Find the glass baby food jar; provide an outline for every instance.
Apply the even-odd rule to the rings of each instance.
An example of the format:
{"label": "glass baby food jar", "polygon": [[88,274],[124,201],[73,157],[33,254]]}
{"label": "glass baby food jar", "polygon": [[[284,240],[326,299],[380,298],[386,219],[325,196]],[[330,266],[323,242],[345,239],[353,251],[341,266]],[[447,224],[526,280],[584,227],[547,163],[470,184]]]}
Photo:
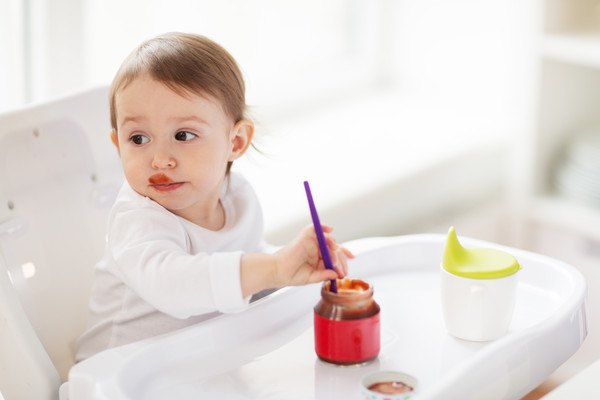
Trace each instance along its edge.
{"label": "glass baby food jar", "polygon": [[337,293],[330,291],[330,282],[324,283],[321,289],[321,299],[314,308],[314,322],[315,348],[317,355],[322,361],[337,365],[350,365],[365,364],[375,359],[380,351],[380,308],[373,297],[373,287],[368,283],[359,279],[347,279],[337,280]]}

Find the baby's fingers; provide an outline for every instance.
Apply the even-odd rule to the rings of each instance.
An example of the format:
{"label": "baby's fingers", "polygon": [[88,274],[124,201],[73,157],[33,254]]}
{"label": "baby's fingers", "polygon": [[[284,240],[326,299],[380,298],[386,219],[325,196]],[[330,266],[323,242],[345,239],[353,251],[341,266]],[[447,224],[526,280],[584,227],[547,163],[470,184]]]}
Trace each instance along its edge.
{"label": "baby's fingers", "polygon": [[340,277],[345,277],[348,273],[348,258],[354,258],[354,255],[350,251],[343,247],[336,244],[330,251],[333,265],[335,269],[338,273]]}
{"label": "baby's fingers", "polygon": [[352,259],[356,258],[355,257],[353,253],[349,250],[346,248],[342,246],[339,246],[339,248],[347,258]]}
{"label": "baby's fingers", "polygon": [[343,247],[339,246],[335,254],[336,262],[335,260],[333,264],[337,266],[336,271],[338,268],[340,273],[341,271],[343,277],[348,275],[348,258],[354,258],[354,255]]}
{"label": "baby's fingers", "polygon": [[329,225],[324,225],[323,223],[322,228],[324,233],[328,233],[332,232],[334,228],[333,227]]}
{"label": "baby's fingers", "polygon": [[318,269],[320,270],[315,270],[312,272],[310,281],[311,283],[327,281],[328,280],[334,280],[338,278],[337,274],[333,271],[326,269]]}

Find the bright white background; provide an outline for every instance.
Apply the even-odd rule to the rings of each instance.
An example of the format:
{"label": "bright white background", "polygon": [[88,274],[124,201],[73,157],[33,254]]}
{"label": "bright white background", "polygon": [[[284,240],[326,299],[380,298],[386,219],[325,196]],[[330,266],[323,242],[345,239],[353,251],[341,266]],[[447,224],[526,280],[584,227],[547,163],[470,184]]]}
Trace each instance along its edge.
{"label": "bright white background", "polygon": [[[162,32],[177,30],[205,34],[225,46],[239,62],[247,82],[247,99],[258,125],[256,141],[263,154],[254,152],[235,166],[251,179],[263,204],[267,233],[274,242],[286,241],[298,227],[310,222],[301,181],[309,179],[319,208],[328,222],[334,222],[341,238],[401,232],[393,228],[404,220],[387,216],[390,206],[400,210],[406,202],[420,207],[420,218],[431,212],[426,204],[443,205],[447,191],[478,197],[472,189],[498,180],[498,170],[481,169],[476,175],[451,183],[438,179],[436,185],[456,185],[439,193],[429,185],[414,193],[396,193],[390,204],[390,191],[382,191],[389,203],[357,202],[359,197],[380,190],[446,161],[454,166],[453,158],[467,150],[491,145],[500,158],[513,137],[521,135],[523,113],[529,111],[527,93],[531,86],[528,73],[533,55],[529,53],[534,26],[530,3],[517,0],[243,0],[1,0],[0,11],[0,112],[110,83],[123,58],[142,41]],[[364,206],[363,225],[346,225],[332,213],[346,202],[352,207]],[[370,219],[376,227],[369,229],[366,222]],[[414,213],[406,206],[406,214]]]}
{"label": "bright white background", "polygon": [[511,104],[516,76],[515,64],[525,34],[523,21],[532,17],[518,1],[477,0],[315,0],[291,1],[263,0],[103,0],[3,0],[0,4],[0,48],[2,52],[0,71],[2,87],[0,109],[9,109],[25,102],[40,101],[89,87],[109,83],[123,58],[143,40],[163,32],[177,30],[205,34],[225,46],[243,67],[249,87],[248,100],[250,104],[281,104],[282,100],[300,100],[314,102],[315,97],[345,90],[344,96],[362,86],[378,83],[433,93],[462,104],[478,104],[482,100],[504,108]]}

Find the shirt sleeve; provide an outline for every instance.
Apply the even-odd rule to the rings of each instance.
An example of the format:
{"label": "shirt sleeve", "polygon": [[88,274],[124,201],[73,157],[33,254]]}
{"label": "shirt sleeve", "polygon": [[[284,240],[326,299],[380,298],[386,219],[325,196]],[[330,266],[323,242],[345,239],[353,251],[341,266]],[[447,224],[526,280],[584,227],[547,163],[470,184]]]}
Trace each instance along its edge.
{"label": "shirt sleeve", "polygon": [[242,296],[240,276],[240,265],[242,252],[208,253],[189,254],[189,242],[185,230],[174,215],[163,209],[158,205],[124,210],[116,210],[109,226],[108,245],[111,252],[113,273],[141,298],[160,311],[177,318],[185,318],[214,311],[226,312],[237,312],[247,307],[250,298]]}

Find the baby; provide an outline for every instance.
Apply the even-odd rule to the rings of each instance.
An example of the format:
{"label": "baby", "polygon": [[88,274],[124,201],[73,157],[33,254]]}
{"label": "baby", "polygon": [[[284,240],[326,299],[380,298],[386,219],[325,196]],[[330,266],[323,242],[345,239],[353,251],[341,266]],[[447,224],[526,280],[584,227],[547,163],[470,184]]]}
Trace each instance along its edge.
{"label": "baby", "polygon": [[246,117],[244,81],[235,60],[222,47],[205,37],[190,34],[168,33],[145,42],[127,57],[114,78],[110,93],[111,139],[119,152],[126,180],[109,214],[107,242],[104,257],[96,266],[90,304],[89,327],[78,341],[77,361],[82,360],[100,351],[185,327],[213,317],[219,313],[236,312],[248,307],[250,296],[266,289],[306,284],[344,277],[347,273],[347,259],[354,256],[346,249],[337,245],[328,226],[323,227],[336,271],[324,269],[313,227],[307,227],[289,244],[270,254],[262,238],[263,223],[261,209],[253,189],[241,175],[230,171],[233,162],[245,153],[252,141],[255,126]]}

